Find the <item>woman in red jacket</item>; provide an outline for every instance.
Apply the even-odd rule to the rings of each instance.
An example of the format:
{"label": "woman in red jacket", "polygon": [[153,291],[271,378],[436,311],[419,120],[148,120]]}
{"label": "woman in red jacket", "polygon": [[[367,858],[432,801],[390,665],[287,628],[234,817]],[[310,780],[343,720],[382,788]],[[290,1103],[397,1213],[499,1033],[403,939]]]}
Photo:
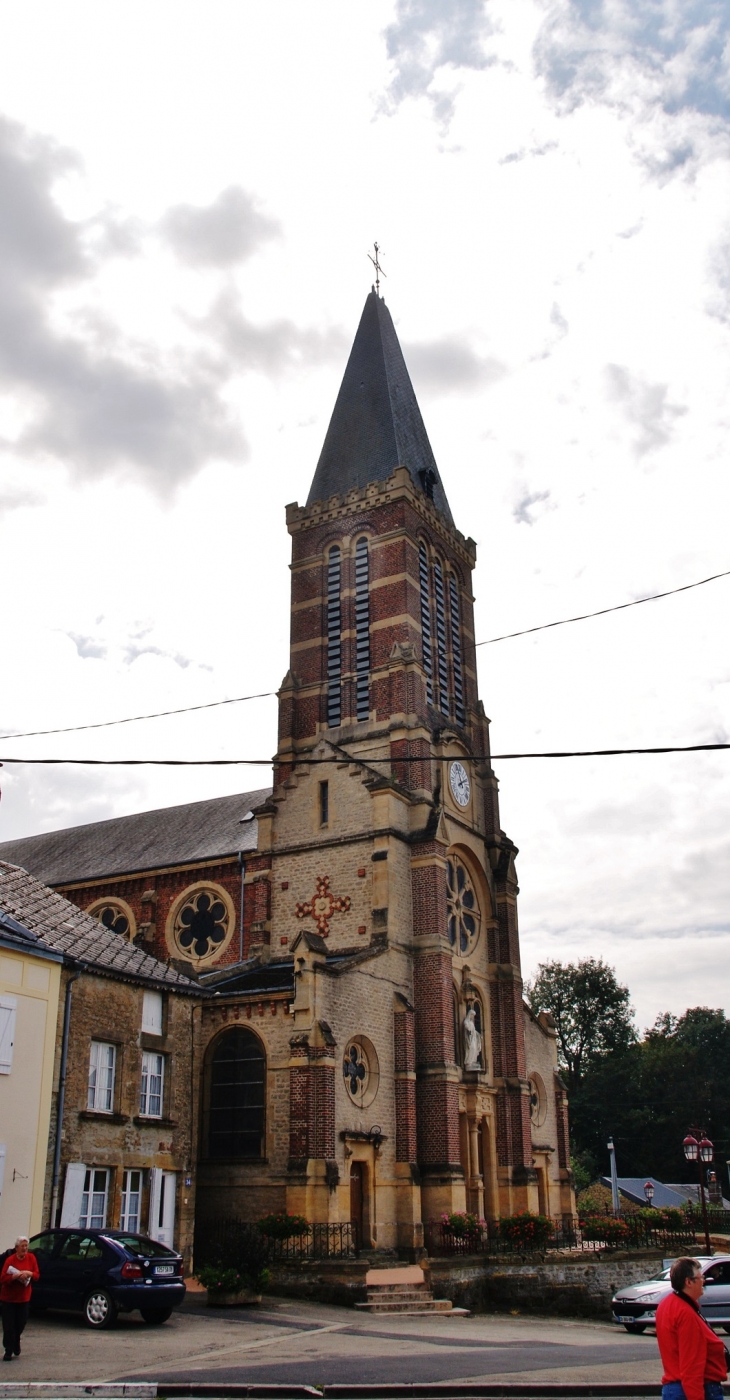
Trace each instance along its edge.
{"label": "woman in red jacket", "polygon": [[15,1250],[5,1259],[0,1274],[0,1307],[2,1311],[4,1355],[4,1361],[10,1361],[21,1352],[20,1338],[27,1322],[32,1284],[39,1276],[39,1268],[35,1257],[28,1249],[28,1238],[23,1236],[16,1239]]}
{"label": "woman in red jacket", "polygon": [[721,1382],[727,1378],[726,1348],[700,1314],[698,1304],[705,1287],[701,1266],[696,1259],[680,1258],[671,1266],[670,1279],[673,1291],[660,1303],[656,1313],[656,1334],[663,1365],[662,1392],[663,1400],[722,1400]]}

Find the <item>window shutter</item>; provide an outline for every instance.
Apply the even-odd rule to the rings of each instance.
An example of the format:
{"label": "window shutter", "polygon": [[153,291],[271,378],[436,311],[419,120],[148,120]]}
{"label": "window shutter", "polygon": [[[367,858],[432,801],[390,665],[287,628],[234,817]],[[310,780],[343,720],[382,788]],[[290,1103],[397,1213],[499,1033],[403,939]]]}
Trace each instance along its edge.
{"label": "window shutter", "polygon": [[87,1168],[84,1163],[69,1163],[66,1169],[66,1174],[63,1201],[60,1224],[61,1228],[79,1228],[80,1222],[82,1198]]}
{"label": "window shutter", "polygon": [[6,1153],[6,1144],[0,1142],[0,1199],[2,1194],[4,1176]]}
{"label": "window shutter", "polygon": [[12,1067],[16,1020],[17,998],[10,996],[0,996],[0,1074],[10,1074]]}
{"label": "window shutter", "polygon": [[162,1175],[162,1169],[153,1166],[150,1171],[150,1185],[149,1206],[148,1237],[156,1241],[159,1237],[159,1228],[158,1221],[161,1197]]}
{"label": "window shutter", "polygon": [[142,1031],[157,1035],[162,1035],[162,993],[155,991],[144,991],[143,1000]]}

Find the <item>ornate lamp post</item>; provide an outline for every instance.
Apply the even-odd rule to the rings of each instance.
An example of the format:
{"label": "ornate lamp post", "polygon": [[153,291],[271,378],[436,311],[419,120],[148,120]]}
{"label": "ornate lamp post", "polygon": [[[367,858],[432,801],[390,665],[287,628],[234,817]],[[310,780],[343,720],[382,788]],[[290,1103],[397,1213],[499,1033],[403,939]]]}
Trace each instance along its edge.
{"label": "ornate lamp post", "polygon": [[714,1154],[713,1144],[709,1139],[703,1129],[692,1128],[683,1141],[683,1149],[685,1157],[688,1162],[696,1162],[698,1169],[698,1178],[703,1217],[706,1253],[711,1256],[708,1215],[704,1184],[704,1168],[712,1162]]}
{"label": "ornate lamp post", "polygon": [[650,1180],[647,1180],[644,1185],[644,1193],[646,1202],[648,1207],[652,1207],[651,1206],[655,1191],[653,1184]]}
{"label": "ornate lamp post", "polygon": [[617,1218],[620,1214],[620,1201],[618,1184],[617,1171],[615,1148],[613,1137],[610,1135],[607,1145],[610,1156],[610,1169],[613,1213]]}

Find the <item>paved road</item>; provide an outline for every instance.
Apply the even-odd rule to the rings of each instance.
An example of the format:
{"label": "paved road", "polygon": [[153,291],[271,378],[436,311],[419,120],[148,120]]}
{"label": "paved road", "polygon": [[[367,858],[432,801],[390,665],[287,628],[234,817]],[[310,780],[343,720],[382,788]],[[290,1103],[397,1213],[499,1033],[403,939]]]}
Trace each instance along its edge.
{"label": "paved road", "polygon": [[423,1381],[534,1380],[660,1380],[659,1358],[653,1332],[634,1338],[609,1323],[546,1319],[505,1315],[480,1315],[469,1318],[387,1318],[296,1300],[267,1299],[261,1309],[207,1310],[203,1297],[192,1295],[166,1325],[149,1329],[135,1313],[122,1318],[111,1332],[92,1333],[76,1315],[50,1314],[31,1320],[23,1340],[23,1355],[3,1370],[1,1380],[230,1380],[235,1382],[334,1384]]}

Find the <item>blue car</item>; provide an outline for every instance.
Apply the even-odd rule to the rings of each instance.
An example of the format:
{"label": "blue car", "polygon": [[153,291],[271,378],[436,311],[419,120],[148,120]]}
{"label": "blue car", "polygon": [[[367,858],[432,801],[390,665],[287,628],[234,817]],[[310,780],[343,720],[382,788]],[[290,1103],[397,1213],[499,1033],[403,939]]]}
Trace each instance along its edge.
{"label": "blue car", "polygon": [[148,1238],[118,1230],[85,1229],[55,1229],[33,1236],[28,1246],[39,1262],[40,1277],[33,1287],[32,1306],[37,1312],[52,1308],[82,1311],[89,1327],[100,1329],[113,1326],[120,1312],[140,1311],[145,1322],[151,1325],[164,1323],[185,1298],[186,1288],[182,1278],[183,1260],[180,1254]]}

